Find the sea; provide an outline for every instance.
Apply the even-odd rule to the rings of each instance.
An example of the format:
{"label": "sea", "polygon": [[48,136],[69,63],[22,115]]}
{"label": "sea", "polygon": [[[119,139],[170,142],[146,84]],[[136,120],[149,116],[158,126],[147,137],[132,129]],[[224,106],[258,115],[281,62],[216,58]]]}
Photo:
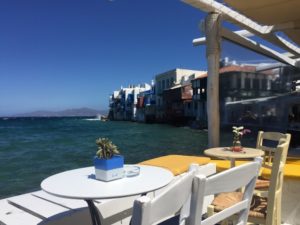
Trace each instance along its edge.
{"label": "sea", "polygon": [[[203,130],[195,130],[188,127],[175,127],[170,125],[160,124],[148,124],[131,122],[113,121],[109,121],[105,122],[89,118],[0,118],[0,199],[37,190],[39,190],[41,181],[51,175],[68,170],[93,165],[93,158],[97,150],[95,140],[100,137],[108,137],[113,143],[117,145],[127,164],[133,164],[156,157],[171,154],[198,155],[202,155],[207,146],[207,131]],[[221,132],[221,146],[228,146],[232,140],[232,136],[231,132]],[[256,135],[250,135],[242,141],[250,147],[254,147]]]}

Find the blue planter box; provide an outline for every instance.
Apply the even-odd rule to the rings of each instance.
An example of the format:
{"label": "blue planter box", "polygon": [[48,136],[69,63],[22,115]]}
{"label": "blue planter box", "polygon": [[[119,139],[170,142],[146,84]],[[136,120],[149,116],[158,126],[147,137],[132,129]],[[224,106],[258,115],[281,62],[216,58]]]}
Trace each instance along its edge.
{"label": "blue planter box", "polygon": [[124,157],[120,155],[116,155],[109,159],[100,159],[96,157],[94,158],[94,162],[96,179],[104,181],[109,181],[122,178],[124,177],[124,168],[123,170],[124,162]]}

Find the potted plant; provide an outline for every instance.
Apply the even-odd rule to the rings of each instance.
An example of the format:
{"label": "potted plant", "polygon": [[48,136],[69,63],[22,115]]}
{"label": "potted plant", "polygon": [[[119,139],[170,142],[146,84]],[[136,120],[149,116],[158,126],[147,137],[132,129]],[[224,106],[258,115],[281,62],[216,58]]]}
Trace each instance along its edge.
{"label": "potted plant", "polygon": [[243,136],[243,135],[252,132],[248,129],[244,129],[244,127],[243,126],[237,127],[233,126],[232,129],[233,127],[233,144],[231,149],[233,150],[231,151],[238,152],[242,151],[242,148],[241,139]]}
{"label": "potted plant", "polygon": [[123,168],[124,164],[124,158],[120,153],[117,148],[117,146],[112,143],[108,138],[99,138],[95,140],[98,146],[98,150],[94,159],[94,162],[96,179],[104,181],[109,181],[122,178],[124,176],[124,172]]}

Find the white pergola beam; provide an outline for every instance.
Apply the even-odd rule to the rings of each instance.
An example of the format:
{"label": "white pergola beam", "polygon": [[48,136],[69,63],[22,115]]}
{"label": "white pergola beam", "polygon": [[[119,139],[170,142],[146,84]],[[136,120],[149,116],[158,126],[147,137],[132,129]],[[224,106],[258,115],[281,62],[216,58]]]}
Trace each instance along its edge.
{"label": "white pergola beam", "polygon": [[194,46],[205,45],[206,43],[206,38],[205,37],[201,37],[201,38],[194,39],[192,42]]}
{"label": "white pergola beam", "polygon": [[[243,15],[220,3],[213,0],[182,0],[186,3],[194,7],[206,12],[217,12],[221,13],[223,18],[231,22],[232,23],[244,28],[250,32],[286,50],[287,51],[292,53],[298,57],[300,57],[300,49],[292,43],[281,37],[271,32],[277,31],[280,26],[264,26],[257,23]],[[280,25],[283,26],[291,26],[291,24]]]}
{"label": "white pergola beam", "polygon": [[[256,52],[263,55],[279,61],[283,63],[287,63],[293,66],[297,66],[297,60],[290,58],[290,55],[283,54],[276,51],[264,45],[258,43],[244,36],[240,35],[239,36],[239,32],[233,32],[225,28],[221,28],[221,36],[225,39],[241,46]],[[196,46],[201,45],[206,43],[206,41],[205,37],[200,37],[202,38],[197,38],[193,40],[193,45]]]}
{"label": "white pergola beam", "polygon": [[263,26],[255,22],[243,15],[231,9],[223,4],[220,3],[213,0],[181,0],[184,2],[192,6],[208,13],[213,12],[217,12],[221,13],[223,18],[234,23],[239,25],[243,24],[243,28],[244,27],[248,30],[253,30],[262,34],[266,34],[271,32],[273,28],[273,26]]}
{"label": "white pergola beam", "polygon": [[240,31],[235,31],[233,32],[244,37],[250,37],[254,36],[254,34],[246,30],[238,30]]}
{"label": "white pergola beam", "polygon": [[222,27],[221,34],[222,32],[222,37],[228,40],[244,47],[261,54],[279,61],[285,63],[287,63],[293,66],[296,66],[296,61],[266,46],[254,41],[250,39],[239,35],[227,29],[223,28]]}
{"label": "white pergola beam", "polygon": [[[201,38],[194,39],[192,42],[194,46],[202,45],[206,44],[206,39],[205,37],[201,37]],[[244,37],[248,37],[255,36],[252,33],[246,30],[241,30],[233,32]]]}
{"label": "white pergola beam", "polygon": [[[233,32],[227,29],[223,28],[221,28],[221,36],[225,39],[241,46],[271,58],[284,63],[287,63],[293,66],[297,66],[296,65],[297,60],[293,59],[292,59],[288,56],[284,54],[282,54],[268,47],[258,43],[244,36],[240,35],[239,36],[239,32]],[[205,37],[201,37],[193,40],[193,44],[196,46],[207,43],[206,42],[206,38]]]}
{"label": "white pergola beam", "polygon": [[295,55],[289,52],[284,52],[286,53],[281,53],[284,55],[290,58],[295,59],[297,58]]}

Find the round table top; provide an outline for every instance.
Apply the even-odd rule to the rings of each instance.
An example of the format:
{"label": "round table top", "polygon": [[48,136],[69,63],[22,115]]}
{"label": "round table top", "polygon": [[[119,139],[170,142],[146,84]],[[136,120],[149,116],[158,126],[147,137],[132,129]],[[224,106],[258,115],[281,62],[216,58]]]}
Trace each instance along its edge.
{"label": "round table top", "polygon": [[243,148],[241,152],[234,152],[229,148],[231,147],[219,147],[215,148],[211,148],[204,151],[204,155],[205,154],[209,156],[221,158],[235,159],[252,158],[258,157],[264,155],[264,151],[263,151],[259,149],[244,147]]}
{"label": "round table top", "polygon": [[71,170],[56,174],[45,179],[41,184],[41,188],[46,192],[53,195],[66,198],[79,199],[101,199],[114,198],[137,195],[156,190],[165,186],[171,182],[174,176],[170,171],[159,167],[142,165],[138,165],[140,168],[140,174],[132,177],[126,177],[116,180],[107,182],[98,180],[95,179],[95,171],[94,167],[89,167]]}

